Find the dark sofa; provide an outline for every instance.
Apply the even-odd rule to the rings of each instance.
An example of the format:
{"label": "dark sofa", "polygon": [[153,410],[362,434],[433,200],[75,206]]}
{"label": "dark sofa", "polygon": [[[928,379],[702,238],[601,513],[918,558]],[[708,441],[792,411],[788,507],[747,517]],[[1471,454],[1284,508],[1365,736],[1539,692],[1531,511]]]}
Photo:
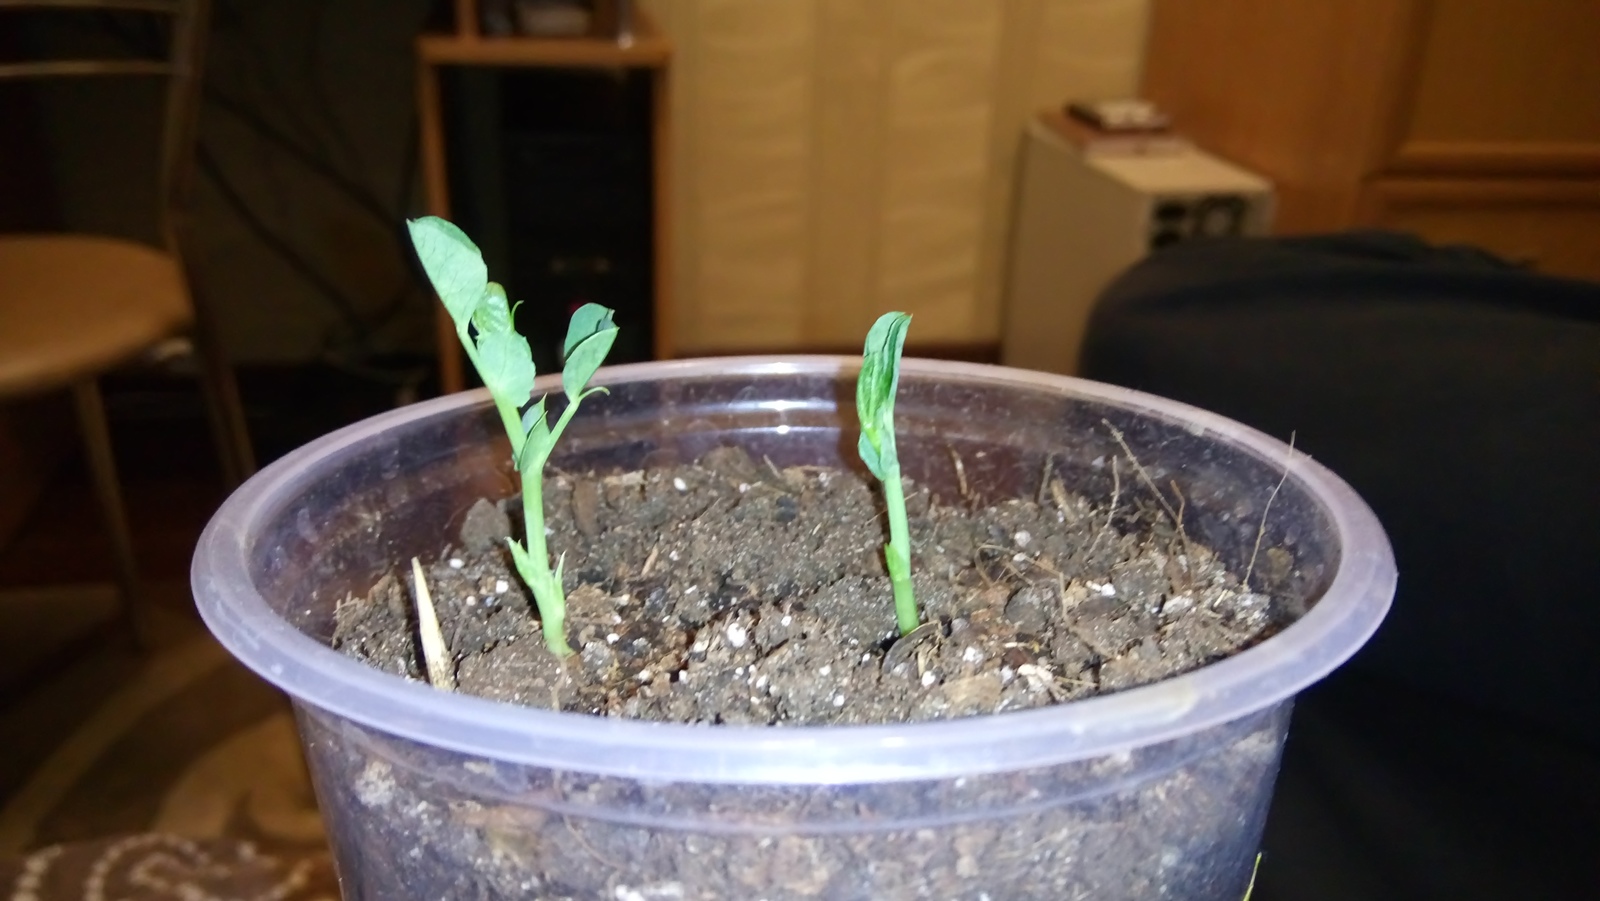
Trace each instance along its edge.
{"label": "dark sofa", "polygon": [[1400,577],[1394,609],[1374,639],[1348,666],[1299,698],[1264,844],[1266,856],[1255,901],[1600,898],[1600,479],[1600,284],[1539,276],[1467,248],[1438,248],[1392,232],[1358,232],[1315,237],[1197,241],[1160,250],[1116,279],[1098,301],[1083,346],[1083,375],[1209,408],[1287,440],[1346,478],[1377,512],[1394,544]]}

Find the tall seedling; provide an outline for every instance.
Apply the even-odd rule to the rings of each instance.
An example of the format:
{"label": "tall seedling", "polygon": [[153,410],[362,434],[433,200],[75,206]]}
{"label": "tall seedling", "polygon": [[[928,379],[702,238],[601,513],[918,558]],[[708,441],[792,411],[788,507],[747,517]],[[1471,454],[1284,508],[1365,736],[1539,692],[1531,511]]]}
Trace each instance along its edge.
{"label": "tall seedling", "polygon": [[542,474],[552,449],[584,398],[605,388],[586,386],[613,346],[617,332],[611,310],[593,303],[583,305],[572,316],[563,346],[564,365],[561,383],[568,402],[553,426],[547,421],[545,397],[529,405],[536,373],[528,341],[512,327],[514,310],[501,285],[489,281],[481,252],[458,227],[436,216],[407,222],[411,238],[428,278],[452,318],[461,344],[489,391],[510,440],[515,466],[521,478],[525,536],[523,543],[506,538],[517,571],[535,597],[547,646],[561,657],[572,653],[565,636],[565,603],[560,559],[552,570],[546,542],[542,498]]}

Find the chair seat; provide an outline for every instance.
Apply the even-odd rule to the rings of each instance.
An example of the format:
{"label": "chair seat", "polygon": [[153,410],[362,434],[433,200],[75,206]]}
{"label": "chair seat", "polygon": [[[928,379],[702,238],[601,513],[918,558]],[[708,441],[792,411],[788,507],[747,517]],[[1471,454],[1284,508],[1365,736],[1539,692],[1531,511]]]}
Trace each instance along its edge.
{"label": "chair seat", "polygon": [[0,397],[33,394],[64,387],[128,361],[163,340],[188,328],[194,319],[181,269],[174,257],[140,243],[96,236],[76,235],[0,235]]}

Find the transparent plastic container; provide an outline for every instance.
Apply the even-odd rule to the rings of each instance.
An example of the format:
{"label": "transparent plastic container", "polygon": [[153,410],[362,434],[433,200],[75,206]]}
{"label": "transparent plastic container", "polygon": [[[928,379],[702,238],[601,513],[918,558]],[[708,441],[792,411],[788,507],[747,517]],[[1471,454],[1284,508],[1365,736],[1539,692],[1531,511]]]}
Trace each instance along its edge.
{"label": "transparent plastic container", "polygon": [[[366,667],[328,648],[334,605],[412,555],[436,554],[474,499],[511,493],[507,443],[484,392],[448,396],[372,418],[317,440],[266,468],[224,503],[199,542],[192,583],[203,618],[231,653],[292,696],[346,899],[873,899],[1240,899],[1250,876],[1294,694],[1345,661],[1378,627],[1394,591],[1393,559],[1378,521],[1343,481],[1278,441],[1213,414],[1135,392],[1063,377],[978,365],[905,360],[895,412],[905,474],[954,497],[953,448],[964,460],[967,481],[991,498],[1035,495],[1047,464],[1076,492],[1107,499],[1116,427],[1155,483],[1183,488],[1185,528],[1242,572],[1257,546],[1291,562],[1271,591],[1294,622],[1266,641],[1226,660],[1160,683],[1045,709],[913,725],[784,728],[662,724],[541,711],[443,693]],[[738,444],[779,464],[855,465],[854,358],[800,357],[686,361],[606,368],[596,380],[611,390],[582,407],[552,461],[561,468],[610,470],[690,460],[719,445]]]}

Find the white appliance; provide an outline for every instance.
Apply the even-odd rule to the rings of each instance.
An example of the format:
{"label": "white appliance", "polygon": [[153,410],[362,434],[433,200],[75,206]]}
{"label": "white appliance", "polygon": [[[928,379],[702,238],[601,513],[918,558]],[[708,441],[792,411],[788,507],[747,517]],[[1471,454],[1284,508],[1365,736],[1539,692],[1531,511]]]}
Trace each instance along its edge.
{"label": "white appliance", "polygon": [[1118,274],[1156,248],[1197,237],[1265,234],[1271,225],[1273,189],[1267,180],[1190,146],[1147,154],[1079,149],[1046,121],[1036,117],[1029,125],[1024,144],[1004,302],[1001,358],[1004,365],[1075,375],[1086,324],[1097,296]]}

